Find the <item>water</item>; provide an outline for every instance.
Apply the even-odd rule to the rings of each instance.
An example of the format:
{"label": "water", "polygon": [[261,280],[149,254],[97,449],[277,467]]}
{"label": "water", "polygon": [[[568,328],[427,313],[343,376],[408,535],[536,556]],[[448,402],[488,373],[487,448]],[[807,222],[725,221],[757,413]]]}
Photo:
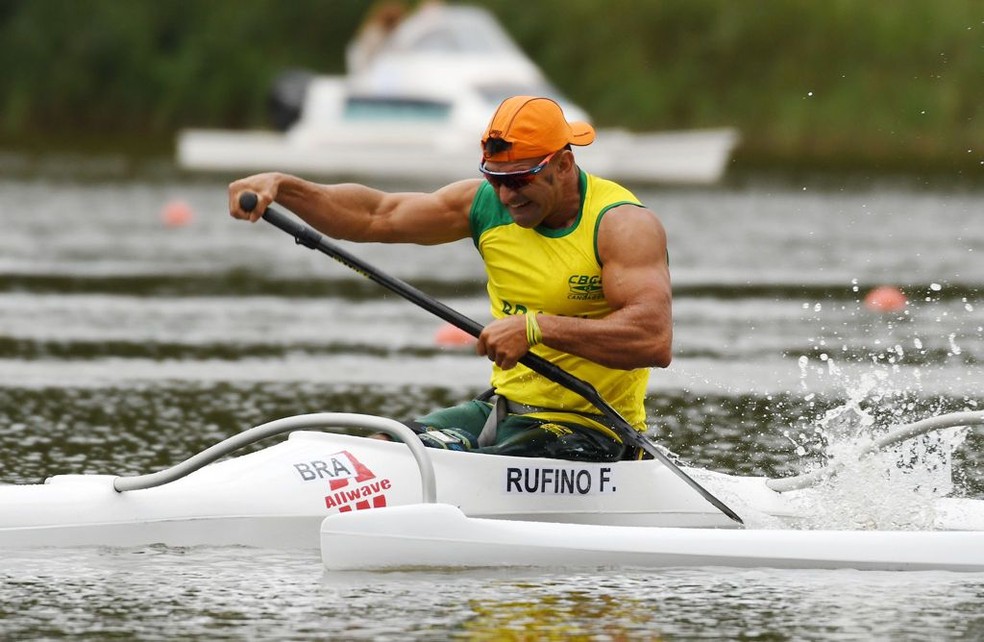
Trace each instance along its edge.
{"label": "water", "polygon": [[[224,182],[173,178],[93,179],[16,177],[0,180],[0,424],[0,481],[33,484],[55,473],[138,474],[164,468],[237,431],[281,416],[314,411],[365,412],[405,419],[474,394],[486,387],[488,362],[434,342],[442,322],[264,224],[248,225],[227,218]],[[984,283],[984,191],[963,187],[920,188],[904,182],[852,184],[750,180],[714,189],[640,190],[639,195],[661,216],[668,230],[674,283],[675,359],[670,369],[653,373],[648,406],[661,442],[693,464],[729,473],[776,476],[801,472],[824,461],[843,440],[943,412],[984,409],[984,305],[979,294]],[[321,570],[316,551],[151,548],[3,552],[0,571],[0,637],[311,639],[581,638],[602,639],[979,639],[984,637],[984,578],[978,575],[726,570],[482,571],[329,575]],[[405,279],[480,322],[488,321],[480,265],[468,241],[437,248],[344,246],[389,273]],[[819,527],[905,519],[905,503],[891,514],[864,512],[909,488],[859,477],[817,510]],[[944,464],[957,495],[984,498],[984,440],[971,431]],[[861,302],[870,288],[884,283],[902,286],[912,301],[907,315],[871,313]],[[196,216],[185,226],[168,227],[160,209],[177,198],[187,202]]]}
{"label": "water", "polygon": [[984,582],[956,574],[936,573],[899,574],[849,571],[694,570],[565,572],[561,571],[495,571],[323,574],[313,568],[308,555],[264,551],[148,549],[133,551],[70,552],[53,559],[26,556],[12,560],[16,580],[3,586],[2,629],[10,639],[70,636],[136,639],[375,639],[380,640],[653,639],[876,640],[980,639],[984,632],[980,611]]}

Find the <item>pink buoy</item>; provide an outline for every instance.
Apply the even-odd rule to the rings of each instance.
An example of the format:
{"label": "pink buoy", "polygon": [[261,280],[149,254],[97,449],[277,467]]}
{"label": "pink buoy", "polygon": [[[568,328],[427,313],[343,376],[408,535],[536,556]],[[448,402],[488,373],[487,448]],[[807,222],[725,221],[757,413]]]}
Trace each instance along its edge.
{"label": "pink buoy", "polygon": [[161,218],[164,224],[169,227],[181,227],[189,224],[194,218],[193,212],[190,206],[185,201],[175,200],[167,203],[161,210]]}
{"label": "pink buoy", "polygon": [[869,310],[880,312],[898,312],[904,310],[909,302],[906,297],[898,288],[891,286],[880,286],[871,290],[864,298],[864,306]]}
{"label": "pink buoy", "polygon": [[438,346],[445,347],[464,347],[472,345],[476,342],[476,339],[463,330],[447,322],[439,328],[435,334],[435,342]]}

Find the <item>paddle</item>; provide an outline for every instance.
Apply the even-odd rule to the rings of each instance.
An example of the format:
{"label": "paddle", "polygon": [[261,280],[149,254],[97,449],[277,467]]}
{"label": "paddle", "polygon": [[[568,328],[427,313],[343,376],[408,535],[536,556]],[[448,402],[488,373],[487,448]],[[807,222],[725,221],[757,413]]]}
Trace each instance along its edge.
{"label": "paddle", "polygon": [[[477,338],[483,330],[483,326],[407,283],[384,273],[327,240],[319,233],[307,226],[299,223],[271,207],[267,207],[262,216],[264,220],[294,237],[296,243],[325,254],[382,286]],[[741,525],[743,519],[689,476],[606,402],[591,384],[572,375],[549,361],[532,353],[528,353],[519,361],[525,366],[556,383],[580,395],[601,411],[611,428],[620,436],[624,443],[637,447],[655,458],[695,490],[705,499],[727,516]],[[251,212],[256,206],[258,199],[254,193],[246,192],[240,196],[239,205],[245,212]]]}

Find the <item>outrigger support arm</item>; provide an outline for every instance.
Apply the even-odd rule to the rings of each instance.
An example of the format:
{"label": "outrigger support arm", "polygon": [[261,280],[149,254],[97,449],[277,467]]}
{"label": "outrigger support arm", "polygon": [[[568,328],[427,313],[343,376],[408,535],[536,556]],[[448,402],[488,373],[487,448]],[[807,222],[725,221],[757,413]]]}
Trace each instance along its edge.
{"label": "outrigger support arm", "polygon": [[[327,240],[319,233],[285,215],[272,207],[267,207],[262,216],[266,221],[294,237],[296,243],[325,254],[382,286],[477,338],[483,330],[483,326],[400,279],[388,275]],[[601,411],[608,424],[626,444],[634,446],[651,455],[698,493],[712,505],[738,524],[744,523],[735,512],[688,475],[605,401],[591,384],[578,378],[538,355],[528,353],[519,362],[532,370],[580,395]],[[255,208],[258,200],[255,194],[247,192],[240,196],[239,206],[248,213]]]}
{"label": "outrigger support arm", "polygon": [[[974,425],[984,425],[984,411],[976,412],[961,412],[946,414],[899,426],[866,446],[857,453],[859,459],[868,454],[929,432],[933,430]],[[808,473],[784,478],[768,479],[765,484],[774,491],[781,492],[804,489],[818,484],[835,475],[841,466],[835,465],[818,469]]]}
{"label": "outrigger support arm", "polygon": [[423,503],[434,503],[436,499],[436,481],[434,468],[426,449],[410,428],[392,419],[352,413],[314,413],[303,415],[287,417],[256,426],[228,438],[170,468],[146,475],[117,477],[112,484],[117,492],[140,490],[163,485],[181,478],[221,458],[255,442],[277,435],[304,429],[321,429],[338,432],[343,428],[359,428],[369,431],[386,433],[402,441],[410,450],[418,466],[421,477]]}

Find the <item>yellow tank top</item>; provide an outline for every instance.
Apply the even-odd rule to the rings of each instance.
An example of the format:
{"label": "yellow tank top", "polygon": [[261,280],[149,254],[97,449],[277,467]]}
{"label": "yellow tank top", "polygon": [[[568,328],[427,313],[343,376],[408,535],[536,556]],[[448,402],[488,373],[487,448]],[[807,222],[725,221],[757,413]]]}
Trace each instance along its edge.
{"label": "yellow tank top", "polygon": [[[641,202],[628,190],[615,183],[581,172],[580,176],[581,207],[576,220],[566,229],[537,228],[525,229],[515,224],[489,184],[480,187],[472,204],[470,218],[473,240],[484,260],[488,279],[487,288],[493,317],[536,312],[591,319],[602,318],[612,311],[604,297],[596,235],[602,218],[611,208],[625,204],[641,206]],[[571,374],[592,384],[606,401],[637,429],[645,430],[644,400],[650,369],[623,370],[607,368],[591,361],[540,345],[532,350]],[[521,365],[505,371],[493,364],[491,383],[497,392],[517,403],[599,415],[599,410],[580,396]],[[576,422],[615,435],[610,429],[587,418],[561,413],[534,413],[533,417],[556,421]]]}

